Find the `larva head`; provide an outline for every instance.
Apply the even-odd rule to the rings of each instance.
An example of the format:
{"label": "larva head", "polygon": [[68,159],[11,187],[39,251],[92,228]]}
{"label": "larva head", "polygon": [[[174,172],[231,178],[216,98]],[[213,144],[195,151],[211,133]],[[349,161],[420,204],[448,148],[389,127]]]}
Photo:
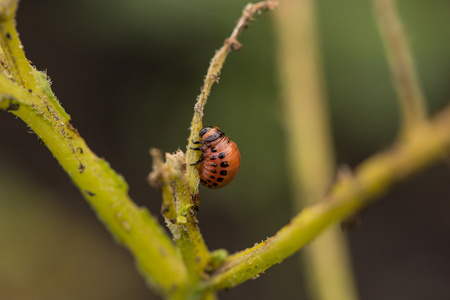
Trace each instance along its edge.
{"label": "larva head", "polygon": [[207,127],[202,128],[199,133],[199,135],[203,142],[211,142],[225,135],[218,127],[207,126]]}

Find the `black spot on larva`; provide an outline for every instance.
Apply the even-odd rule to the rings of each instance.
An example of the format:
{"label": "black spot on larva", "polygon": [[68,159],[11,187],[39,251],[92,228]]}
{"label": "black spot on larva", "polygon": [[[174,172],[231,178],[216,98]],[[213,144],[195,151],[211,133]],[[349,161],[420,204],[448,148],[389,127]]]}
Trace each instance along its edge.
{"label": "black spot on larva", "polygon": [[207,182],[205,180],[201,179],[200,181],[202,184],[206,184]]}
{"label": "black spot on larva", "polygon": [[215,160],[217,157],[214,155],[210,157],[210,160]]}
{"label": "black spot on larva", "polygon": [[11,41],[12,37],[10,33],[6,33],[6,37],[9,41],[10,39]]}
{"label": "black spot on larva", "polygon": [[218,178],[217,179],[218,182],[223,182],[224,180],[224,178],[220,177]]}
{"label": "black spot on larva", "polygon": [[226,170],[222,170],[220,173],[220,175],[226,176],[227,175],[227,171]]}
{"label": "black spot on larva", "polygon": [[215,187],[219,185],[216,183],[211,184]]}
{"label": "black spot on larva", "polygon": [[211,147],[211,143],[206,143],[206,147],[208,148]]}
{"label": "black spot on larva", "polygon": [[226,154],[224,152],[220,152],[222,153],[219,153],[218,157],[221,159],[225,158]]}
{"label": "black spot on larva", "polygon": [[96,196],[96,194],[88,190],[84,190],[84,191],[87,195],[92,197],[95,196]]}
{"label": "black spot on larva", "polygon": [[216,173],[218,172],[214,169],[211,169],[211,173]]}
{"label": "black spot on larva", "polygon": [[216,147],[212,147],[211,150],[213,152],[217,152],[217,151]]}
{"label": "black spot on larva", "polygon": [[215,179],[215,177],[211,175],[209,175],[209,178],[214,179]]}
{"label": "black spot on larva", "polygon": [[213,167],[217,167],[217,164],[216,163],[212,163],[211,166]]}
{"label": "black spot on larva", "polygon": [[229,165],[227,161],[222,161],[224,162],[221,162],[220,166],[224,168],[229,167]]}
{"label": "black spot on larva", "polygon": [[209,183],[211,183],[211,180],[209,179],[205,180]]}

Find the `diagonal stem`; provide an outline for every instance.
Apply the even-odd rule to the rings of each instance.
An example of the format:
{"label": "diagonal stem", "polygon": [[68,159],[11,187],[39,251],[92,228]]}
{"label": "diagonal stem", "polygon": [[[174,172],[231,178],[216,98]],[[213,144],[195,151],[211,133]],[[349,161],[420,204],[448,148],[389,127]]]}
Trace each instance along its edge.
{"label": "diagonal stem", "polygon": [[250,248],[230,256],[223,265],[216,270],[209,281],[205,283],[205,289],[228,289],[260,274],[273,265],[280,262],[297,251],[317,236],[326,228],[354,214],[388,191],[394,184],[435,163],[450,153],[450,107],[448,107],[428,123],[424,123],[421,127],[417,126],[408,139],[400,139],[387,150],[371,157],[357,167],[354,173],[340,178],[333,187],[329,195],[324,197],[320,203],[305,208],[274,236]]}
{"label": "diagonal stem", "polygon": [[0,1],[0,42],[2,47],[0,81],[0,109],[9,111],[24,121],[48,148],[75,184],[101,220],[118,242],[126,246],[134,256],[138,266],[149,285],[162,295],[174,298],[184,294],[187,280],[187,272],[182,260],[172,242],[158,222],[146,209],[136,206],[128,196],[128,186],[124,179],[111,168],[108,163],[92,152],[76,129],[71,124],[70,117],[61,106],[52,92],[46,76],[33,68],[25,57],[16,31],[14,18],[17,1]]}

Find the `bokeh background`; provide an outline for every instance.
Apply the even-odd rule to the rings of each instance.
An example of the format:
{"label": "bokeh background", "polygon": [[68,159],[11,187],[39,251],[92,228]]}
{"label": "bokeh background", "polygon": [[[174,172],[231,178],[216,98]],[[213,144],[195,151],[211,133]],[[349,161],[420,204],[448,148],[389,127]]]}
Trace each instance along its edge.
{"label": "bokeh background", "polygon": [[[18,28],[27,56],[39,70],[46,70],[53,82],[53,90],[90,147],[127,179],[133,199],[159,217],[160,194],[146,184],[146,176],[152,168],[148,148],[157,147],[169,152],[185,148],[193,106],[211,57],[230,33],[247,1],[171,0],[126,1],[110,0],[22,0],[18,12]],[[15,116],[2,112],[0,119],[0,299],[158,299],[145,285],[127,251],[116,244],[45,146]],[[276,66],[277,41],[273,18],[265,13],[241,37],[242,51],[230,53],[218,85],[214,86],[205,114],[204,123],[219,126],[239,145],[242,156],[241,170],[232,185],[216,191],[201,189],[200,227],[210,249],[225,248],[232,252],[248,247],[272,235],[292,217],[292,206],[286,172],[285,140]],[[347,234],[360,298],[364,300],[417,299],[450,299],[450,176],[447,163],[433,167],[402,184],[362,213],[360,229]],[[374,20],[370,1],[317,1],[319,33],[325,82],[335,146],[337,164],[356,165],[369,156],[387,147],[394,138],[398,125],[398,110],[386,60]],[[450,94],[450,37],[448,29],[450,1],[401,0],[399,4],[431,112],[436,112],[448,102]],[[295,255],[258,278],[220,295],[221,299],[307,299],[300,257]]]}

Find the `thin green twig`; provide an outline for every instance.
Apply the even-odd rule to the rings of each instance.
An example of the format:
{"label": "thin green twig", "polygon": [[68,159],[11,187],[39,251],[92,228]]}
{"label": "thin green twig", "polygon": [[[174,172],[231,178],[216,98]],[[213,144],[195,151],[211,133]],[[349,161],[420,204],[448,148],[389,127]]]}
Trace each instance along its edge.
{"label": "thin green twig", "polygon": [[194,108],[194,113],[191,125],[186,154],[186,159],[188,163],[187,172],[188,181],[193,195],[198,195],[198,189],[199,180],[198,171],[198,166],[190,166],[189,164],[197,161],[200,156],[200,152],[191,150],[197,146],[191,142],[200,140],[198,134],[203,126],[202,123],[203,111],[210,93],[212,86],[215,82],[218,83],[220,77],[220,73],[228,54],[232,49],[237,50],[241,49],[241,45],[236,38],[249,26],[249,22],[253,20],[253,15],[258,12],[269,10],[273,10],[278,4],[278,1],[263,1],[253,4],[248,4],[243,11],[243,13],[229,38],[226,39],[223,46],[218,50],[216,52],[210,63],[201,91]]}
{"label": "thin green twig", "polygon": [[[199,160],[200,153],[191,149],[199,146],[192,143],[199,140],[198,134],[202,126],[203,111],[214,82],[218,82],[220,73],[226,58],[231,49],[241,49],[237,37],[248,25],[255,13],[264,10],[273,9],[277,5],[277,1],[267,1],[254,4],[248,4],[245,8],[241,17],[229,38],[225,40],[224,44],[215,54],[208,69],[201,92],[195,105],[189,140],[186,153],[186,161],[180,152],[173,155],[167,154],[165,163],[159,158],[160,154],[153,150],[154,162],[154,171],[150,174],[152,186],[157,186],[161,189],[163,196],[163,214],[183,257],[192,284],[198,283],[202,280],[205,270],[211,259],[211,255],[204,241],[197,225],[196,212],[194,208],[198,205],[198,167],[190,164]],[[164,172],[171,172],[172,175],[162,174]]]}

